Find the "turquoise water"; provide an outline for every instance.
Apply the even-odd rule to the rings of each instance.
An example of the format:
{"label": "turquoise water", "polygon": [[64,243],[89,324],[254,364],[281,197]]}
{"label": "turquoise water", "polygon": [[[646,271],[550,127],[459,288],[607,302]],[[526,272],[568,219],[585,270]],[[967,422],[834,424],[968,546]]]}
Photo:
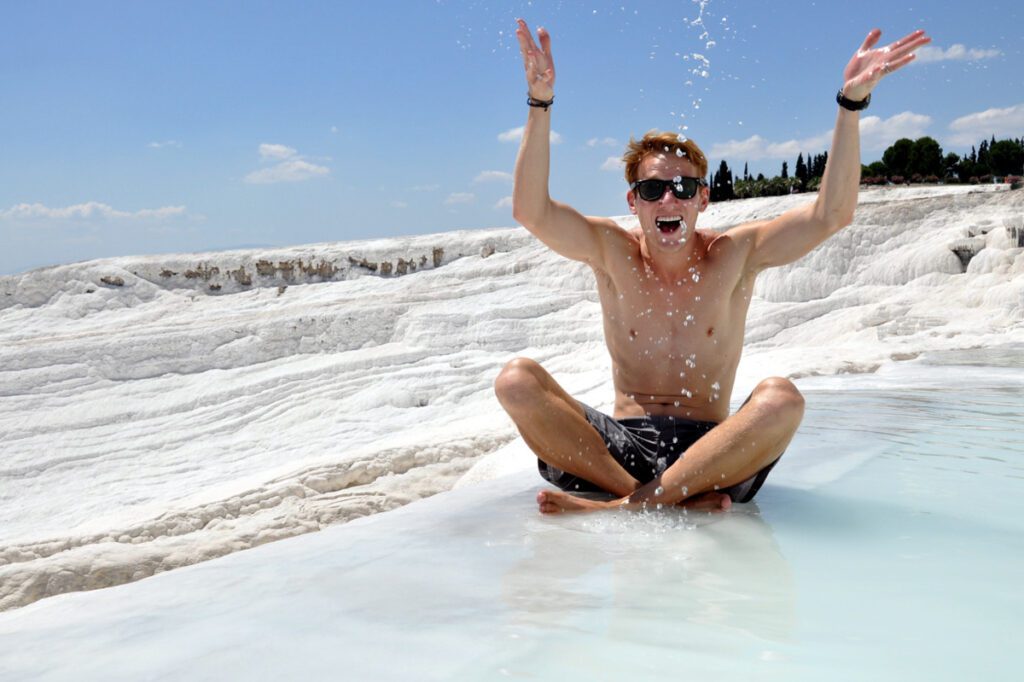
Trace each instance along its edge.
{"label": "turquoise water", "polygon": [[833,480],[810,488],[785,485],[800,480],[779,470],[778,482],[764,489],[756,505],[716,518],[687,518],[696,528],[666,528],[663,519],[636,518],[624,523],[587,519],[540,520],[564,531],[533,532],[529,564],[533,595],[509,609],[506,632],[530,644],[494,672],[525,678],[606,679],[635,672],[720,675],[729,680],[754,673],[757,679],[870,679],[921,680],[1010,679],[1016,666],[1010,655],[1024,634],[1020,580],[1024,566],[1024,524],[1020,515],[1024,485],[1024,421],[1020,389],[975,386],[966,392],[919,390],[809,391],[806,424],[792,453],[796,458],[834,457],[853,467]]}
{"label": "turquoise water", "polygon": [[1015,647],[1023,638],[1024,525],[1021,496],[1024,490],[1024,373],[1013,354],[984,366],[951,355],[886,374],[803,381],[808,408],[801,432],[755,502],[715,516],[679,512],[541,516],[532,498],[542,483],[529,471],[436,497],[390,512],[112,589],[60,596],[0,616],[0,678],[9,679],[299,679],[442,680],[547,679],[590,680],[709,676],[724,680],[924,680],[1015,679]]}

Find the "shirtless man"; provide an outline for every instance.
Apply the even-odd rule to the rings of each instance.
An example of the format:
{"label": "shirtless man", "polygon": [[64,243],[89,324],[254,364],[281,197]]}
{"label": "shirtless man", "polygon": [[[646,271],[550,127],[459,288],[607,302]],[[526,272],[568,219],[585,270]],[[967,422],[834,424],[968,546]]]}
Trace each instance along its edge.
{"label": "shirtless man", "polygon": [[[548,196],[550,122],[555,78],[549,33],[538,29],[539,49],[524,21],[519,19],[517,33],[526,72],[530,108],[514,173],[513,216],[554,252],[589,265],[595,274],[603,315],[604,332],[612,362],[615,393],[614,419],[576,401],[536,361],[518,357],[506,365],[494,383],[497,397],[536,456],[542,476],[562,490],[542,490],[537,497],[541,513],[616,508],[658,508],[675,504],[709,510],[727,510],[733,502],[749,502],[793,437],[803,416],[804,399],[790,380],[774,376],[759,383],[736,414],[729,416],[729,401],[742,349],[746,317],[756,276],[765,269],[792,263],[852,221],[857,201],[860,171],[859,114],[879,80],[913,60],[913,51],[931,40],[918,30],[884,48],[875,48],[881,32],[873,29],[845,69],[831,151],[816,200],[773,219],[740,225],[724,233],[696,230],[697,217],[709,204],[706,158],[695,143],[672,133],[649,133],[639,141],[631,141],[626,154],[627,202],[640,227],[627,232],[609,218],[586,216]],[[606,501],[571,494],[603,491],[618,498]]]}

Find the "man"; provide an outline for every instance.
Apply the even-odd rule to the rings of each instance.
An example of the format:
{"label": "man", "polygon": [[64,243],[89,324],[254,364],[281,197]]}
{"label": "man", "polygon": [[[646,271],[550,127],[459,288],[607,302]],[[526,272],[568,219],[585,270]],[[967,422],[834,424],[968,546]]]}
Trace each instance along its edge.
{"label": "man", "polygon": [[[775,376],[760,382],[737,412],[729,417],[729,399],[742,349],[745,321],[756,277],[762,270],[796,261],[852,221],[857,200],[860,170],[858,117],[879,79],[912,61],[913,51],[931,40],[920,30],[877,50],[880,30],[872,30],[845,69],[831,151],[816,201],[769,220],[743,224],[723,233],[696,230],[697,216],[708,206],[707,161],[695,143],[677,135],[651,133],[629,145],[626,156],[627,201],[640,226],[628,232],[608,218],[585,216],[548,196],[549,136],[555,77],[549,33],[538,29],[539,49],[524,21],[519,19],[517,33],[527,77],[529,112],[516,164],[513,217],[556,253],[589,264],[597,281],[616,395],[613,419],[575,400],[535,361],[517,357],[504,368],[495,382],[496,395],[537,457],[542,475],[562,490],[542,490],[537,497],[541,512],[678,505],[718,511],[752,498],[793,437],[803,416],[804,400],[792,382]],[[572,492],[610,492],[618,499],[603,501]]]}

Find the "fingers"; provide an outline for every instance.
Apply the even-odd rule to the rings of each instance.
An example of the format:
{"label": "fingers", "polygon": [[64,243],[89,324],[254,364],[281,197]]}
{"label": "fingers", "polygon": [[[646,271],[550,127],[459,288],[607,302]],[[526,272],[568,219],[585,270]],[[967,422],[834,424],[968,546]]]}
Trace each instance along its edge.
{"label": "fingers", "polygon": [[870,31],[859,49],[859,52],[866,52],[876,45],[881,35],[881,30],[876,28]]}
{"label": "fingers", "polygon": [[887,62],[884,68],[884,74],[890,74],[906,65],[915,59],[916,55],[911,53],[893,61]]}
{"label": "fingers", "polygon": [[918,30],[893,43],[884,50],[890,54],[890,62],[912,52],[918,48],[930,42],[931,38],[925,35],[923,30]]}
{"label": "fingers", "polygon": [[554,77],[554,67],[551,49],[551,37],[547,30],[543,28],[538,28],[538,36],[545,60],[545,76],[549,81],[553,81]]}
{"label": "fingers", "polygon": [[530,31],[526,23],[523,19],[517,19],[517,25],[516,34],[521,50],[525,56],[528,53],[537,49]]}
{"label": "fingers", "polygon": [[550,62],[551,59],[551,39],[550,35],[546,29],[542,27],[539,27],[537,33],[541,48]]}

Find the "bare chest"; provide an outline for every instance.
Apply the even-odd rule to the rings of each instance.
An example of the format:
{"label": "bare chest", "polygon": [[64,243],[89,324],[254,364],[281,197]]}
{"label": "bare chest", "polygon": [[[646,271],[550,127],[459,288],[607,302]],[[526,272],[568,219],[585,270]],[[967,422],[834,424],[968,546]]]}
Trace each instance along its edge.
{"label": "bare chest", "polygon": [[706,347],[717,345],[720,338],[729,334],[731,292],[712,287],[714,277],[683,280],[669,284],[645,273],[616,283],[606,282],[601,293],[606,337],[613,354],[642,361],[653,358],[681,359]]}

